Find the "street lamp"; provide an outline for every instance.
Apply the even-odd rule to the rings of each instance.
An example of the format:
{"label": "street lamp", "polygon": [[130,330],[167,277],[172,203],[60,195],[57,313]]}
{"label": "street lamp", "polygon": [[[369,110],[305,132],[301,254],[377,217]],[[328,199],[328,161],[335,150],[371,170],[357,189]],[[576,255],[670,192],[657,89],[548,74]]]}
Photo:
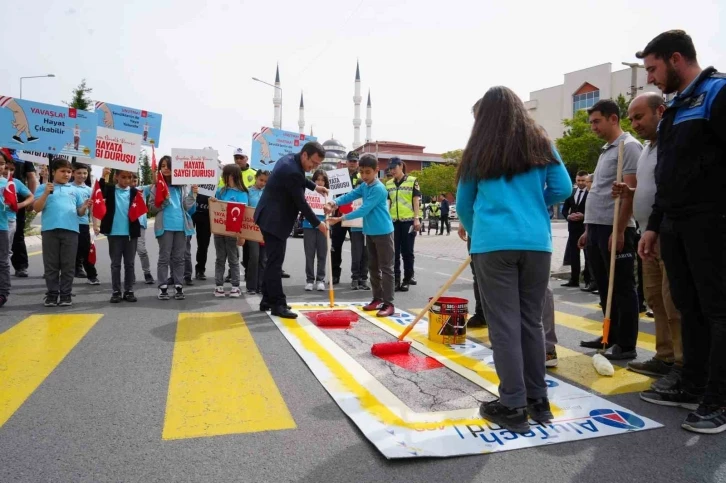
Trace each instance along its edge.
{"label": "street lamp", "polygon": [[636,63],[632,63],[622,62],[622,64],[631,68],[631,97],[634,99],[636,96],[638,89],[643,89],[637,86],[637,69],[646,67],[642,64]]}
{"label": "street lamp", "polygon": [[56,76],[53,74],[46,74],[48,75],[34,76],[30,76],[20,77],[20,99],[22,99],[22,85],[23,79],[40,78],[44,78],[48,77],[52,78]]}
{"label": "street lamp", "polygon": [[282,129],[282,121],[283,115],[282,111],[283,99],[283,95],[282,88],[273,84],[267,82],[259,79],[255,77],[252,77],[252,80],[259,82],[280,90],[280,123],[280,129]]}

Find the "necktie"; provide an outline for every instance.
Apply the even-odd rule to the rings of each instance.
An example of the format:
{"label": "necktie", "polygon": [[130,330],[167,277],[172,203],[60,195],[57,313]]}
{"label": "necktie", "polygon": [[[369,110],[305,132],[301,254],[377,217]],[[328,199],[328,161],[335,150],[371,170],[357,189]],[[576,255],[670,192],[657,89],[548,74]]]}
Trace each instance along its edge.
{"label": "necktie", "polygon": [[578,195],[576,203],[578,205],[580,204],[583,192],[582,190],[578,190]]}

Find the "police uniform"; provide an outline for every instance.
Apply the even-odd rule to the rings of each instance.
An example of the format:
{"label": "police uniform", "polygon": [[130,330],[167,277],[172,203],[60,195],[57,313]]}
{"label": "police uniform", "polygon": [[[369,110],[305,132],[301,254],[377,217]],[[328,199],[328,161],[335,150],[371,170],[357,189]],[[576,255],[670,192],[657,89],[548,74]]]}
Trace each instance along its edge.
{"label": "police uniform", "polygon": [[[408,175],[404,175],[400,182],[396,182],[395,178],[390,179],[386,184],[389,197],[389,212],[393,221],[394,229],[395,260],[394,267],[396,286],[398,290],[407,291],[414,274],[414,247],[415,233],[412,229],[414,220],[414,213],[413,198],[421,196],[419,184],[415,177]],[[403,283],[401,283],[401,276],[400,261],[403,257]]]}

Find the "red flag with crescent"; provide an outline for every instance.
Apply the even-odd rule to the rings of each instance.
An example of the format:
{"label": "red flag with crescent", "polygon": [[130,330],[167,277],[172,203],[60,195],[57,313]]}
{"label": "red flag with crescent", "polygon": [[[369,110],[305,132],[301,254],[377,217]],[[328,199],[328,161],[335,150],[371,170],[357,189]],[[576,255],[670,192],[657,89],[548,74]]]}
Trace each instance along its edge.
{"label": "red flag with crescent", "polygon": [[95,218],[100,220],[104,218],[107,210],[106,207],[106,203],[98,180],[96,180],[93,188],[92,203],[92,216]]}
{"label": "red flag with crescent", "polygon": [[15,182],[14,184],[13,178],[11,173],[8,178],[8,183],[4,191],[3,195],[5,204],[14,212],[18,212],[18,203]]}
{"label": "red flag with crescent", "polygon": [[87,256],[87,260],[89,264],[95,265],[96,263],[96,253],[95,240],[93,240],[90,245],[89,251]]}
{"label": "red flag with crescent", "polygon": [[134,200],[132,200],[129,209],[128,215],[131,222],[137,221],[140,217],[148,212],[146,204],[145,204],[142,192],[140,190],[136,192]]}
{"label": "red flag with crescent", "polygon": [[157,208],[161,207],[165,199],[169,196],[170,192],[167,184],[160,170],[157,174],[156,190],[154,203]]}
{"label": "red flag with crescent", "polygon": [[226,209],[226,217],[225,230],[231,232],[238,233],[241,231],[243,218],[245,211],[245,206],[244,204],[228,202]]}

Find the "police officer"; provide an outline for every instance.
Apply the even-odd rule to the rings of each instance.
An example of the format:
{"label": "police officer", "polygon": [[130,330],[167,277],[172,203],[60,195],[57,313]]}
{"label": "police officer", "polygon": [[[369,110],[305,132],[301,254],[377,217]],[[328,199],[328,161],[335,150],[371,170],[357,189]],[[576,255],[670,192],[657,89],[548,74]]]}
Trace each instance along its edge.
{"label": "police officer", "polygon": [[[415,234],[420,229],[419,210],[421,194],[417,178],[407,175],[405,165],[399,157],[393,157],[389,162],[389,170],[392,177],[386,184],[389,197],[389,212],[394,224],[394,235],[395,257],[394,269],[395,277],[395,291],[408,291],[410,285],[415,285],[414,274],[414,246]],[[401,278],[400,259],[403,258],[403,278]]]}

